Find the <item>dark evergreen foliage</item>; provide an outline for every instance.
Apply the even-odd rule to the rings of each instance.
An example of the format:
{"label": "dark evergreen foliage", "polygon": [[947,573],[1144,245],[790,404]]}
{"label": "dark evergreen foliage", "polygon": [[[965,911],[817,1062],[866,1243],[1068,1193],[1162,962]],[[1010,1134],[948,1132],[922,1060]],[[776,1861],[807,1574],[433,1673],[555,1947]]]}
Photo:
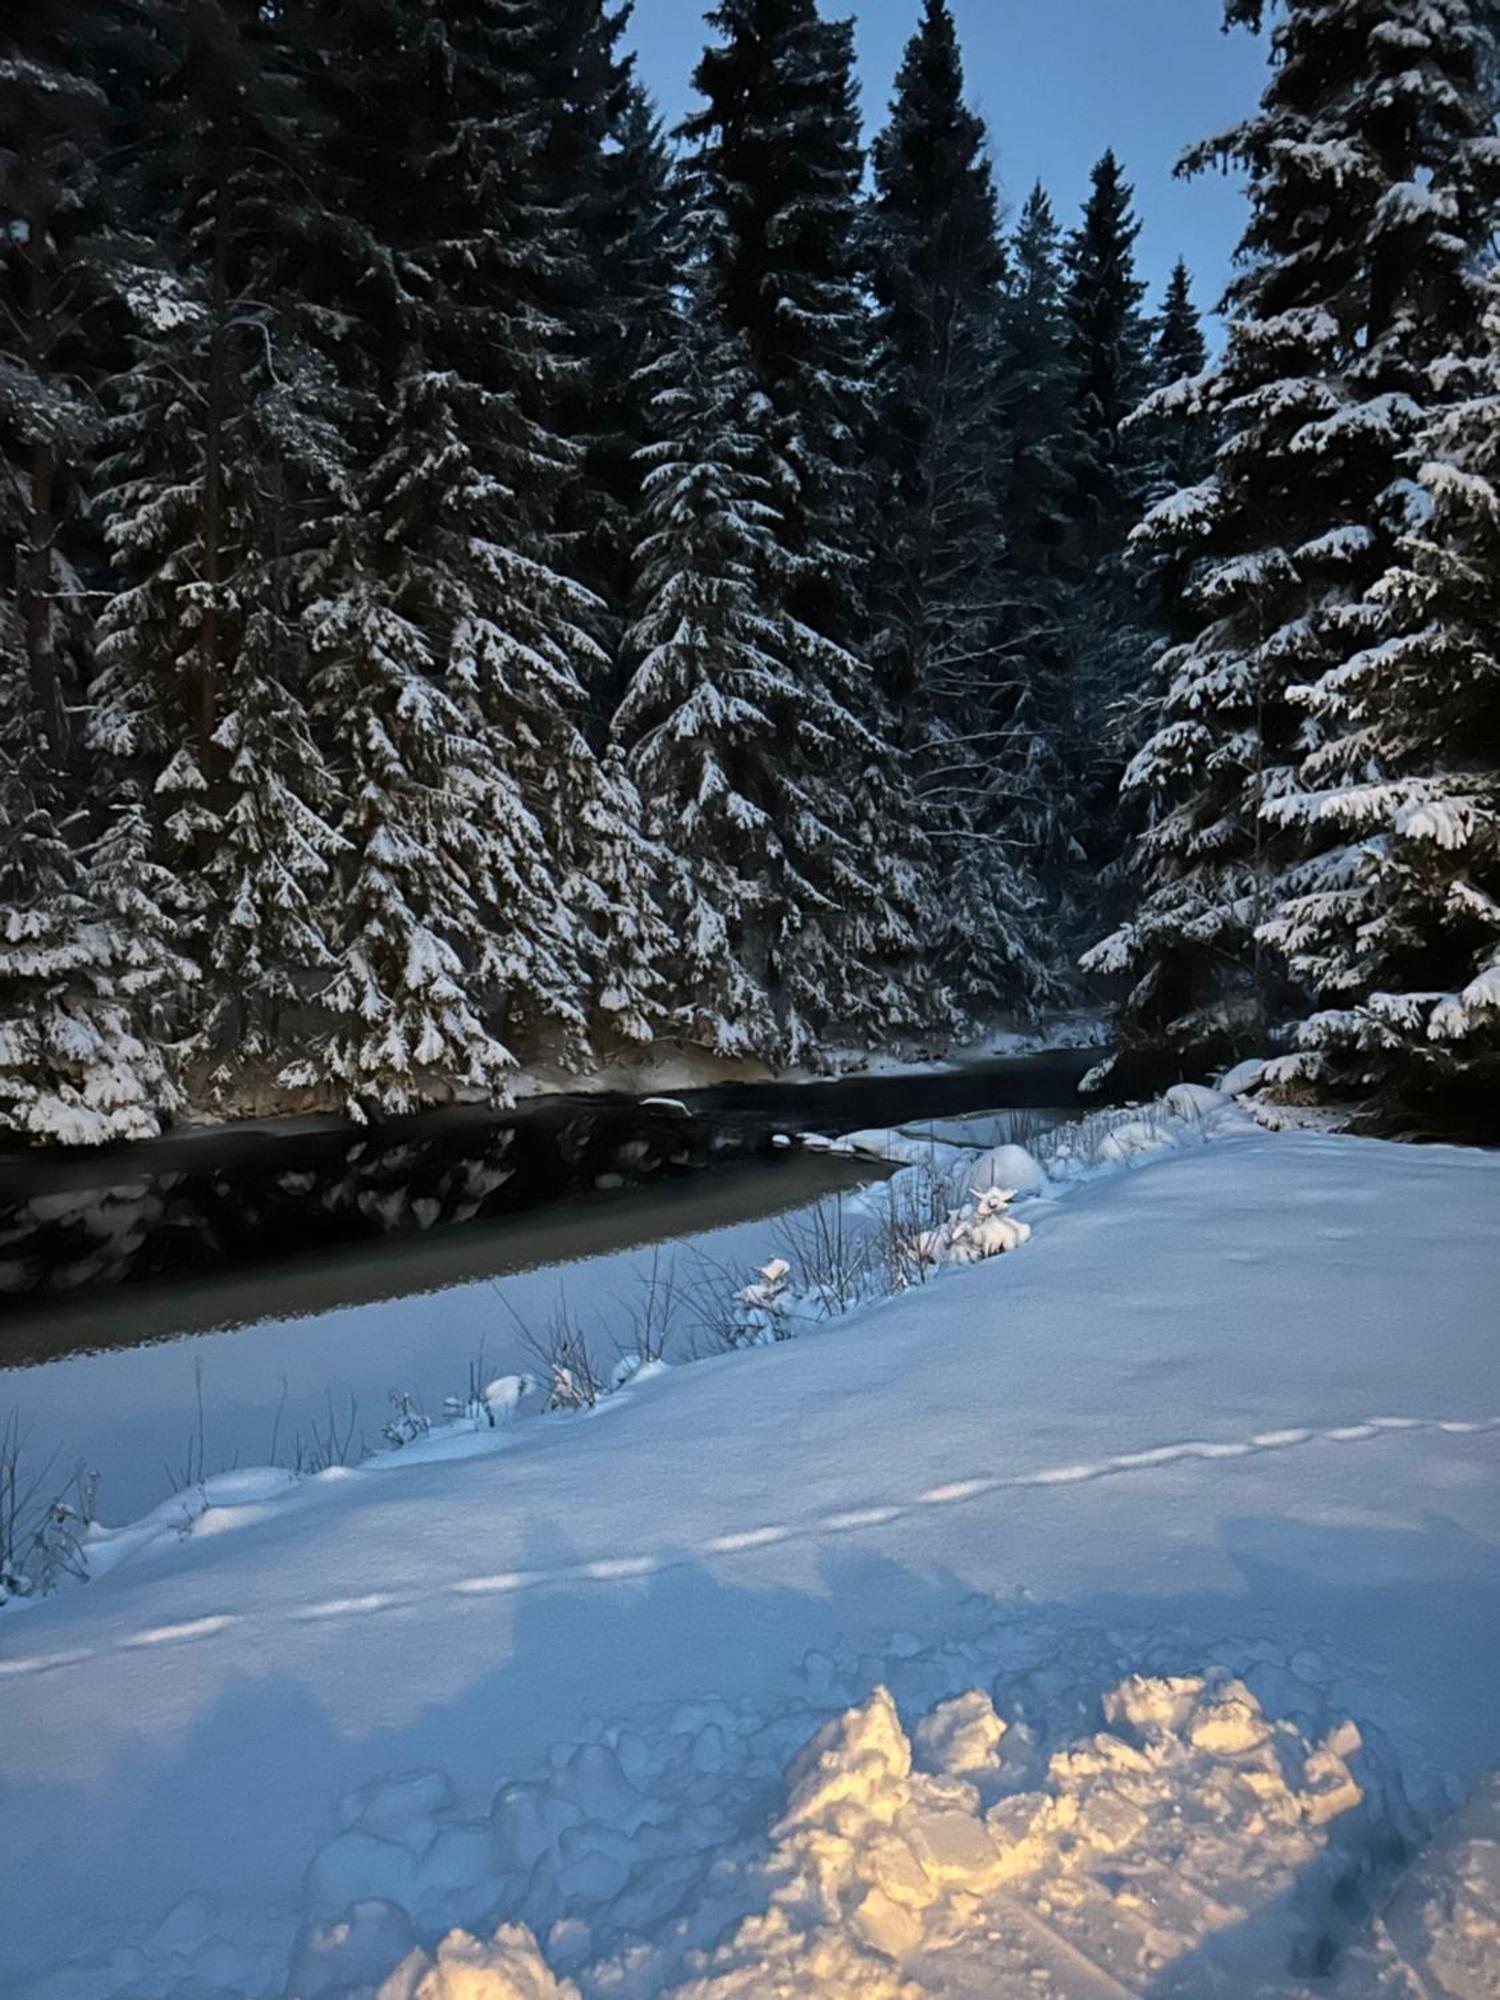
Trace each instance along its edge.
{"label": "dark evergreen foliage", "polygon": [[[1128,968],[1135,979],[1127,1016],[1136,1033],[1198,1057],[1265,1043],[1279,1024],[1302,1013],[1301,1053],[1278,1066],[1282,1080],[1329,1078],[1328,1048],[1345,1038],[1346,999],[1382,976],[1372,950],[1395,796],[1378,718],[1397,693],[1387,646],[1389,571],[1404,537],[1421,534],[1421,503],[1412,486],[1424,432],[1460,388],[1479,315],[1478,272],[1495,217],[1495,9],[1480,0],[1291,0],[1275,23],[1275,66],[1258,114],[1189,157],[1189,167],[1232,156],[1250,173],[1251,217],[1229,303],[1234,317],[1223,359],[1174,406],[1221,429],[1212,476],[1158,502],[1142,532],[1147,548],[1195,556],[1199,630],[1173,652],[1163,724],[1135,761],[1128,784],[1152,811],[1143,846],[1145,886],[1134,916],[1095,956],[1096,965]],[[1467,747],[1445,737],[1435,708],[1431,737],[1403,747],[1397,769],[1465,759]],[[1229,16],[1258,22],[1260,7],[1237,0]],[[1406,1026],[1427,1032],[1415,1007]]]}
{"label": "dark evergreen foliage", "polygon": [[1075,942],[1116,920],[1136,848],[1137,905],[1090,966],[1127,984],[1126,1034],[1196,1061],[1285,1034],[1280,1085],[1431,1105],[1496,1077],[1495,423],[1496,5],[1482,0],[1226,0],[1231,22],[1274,17],[1276,62],[1261,112],[1194,156],[1244,166],[1252,205],[1225,352],[1210,358],[1183,265],[1147,316],[1130,186],[1109,151],[1066,238],[1040,186],[1005,233],[983,125],[968,105],[950,0],[921,0],[866,187],[849,27],[812,0],[717,0],[678,157],[635,78],[623,0],[11,0],[0,23],[0,1131],[84,1143],[149,1132],[181,1110],[339,1105],[371,1117],[460,1096],[501,1099],[520,1063],[577,1070],[663,1039],[776,1061],[953,1032],[1050,1001]]}
{"label": "dark evergreen foliage", "polygon": [[936,850],[937,965],[976,1013],[1043,996],[1052,986],[1048,950],[1036,934],[1037,889],[1029,849],[1024,653],[1008,601],[1008,552],[998,532],[1005,481],[1004,317],[1006,261],[982,122],[964,103],[962,65],[948,0],[929,0],[898,74],[890,121],[875,143],[870,235],[875,319],[876,414],[874,539],[882,558],[872,577],[873,656],[896,716],[905,764]]}

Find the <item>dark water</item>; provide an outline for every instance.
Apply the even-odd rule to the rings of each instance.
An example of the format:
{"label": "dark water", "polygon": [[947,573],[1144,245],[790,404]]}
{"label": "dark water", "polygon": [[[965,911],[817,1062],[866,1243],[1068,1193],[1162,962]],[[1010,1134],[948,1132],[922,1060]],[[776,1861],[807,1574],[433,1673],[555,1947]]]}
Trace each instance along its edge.
{"label": "dark water", "polygon": [[832,1133],[981,1109],[1067,1104],[1097,1052],[1061,1051],[985,1062],[950,1072],[791,1084],[721,1085],[669,1097],[563,1096],[531,1100],[502,1115],[467,1108],[362,1128],[339,1124],[200,1130],[148,1144],[77,1155],[0,1159],[0,1361],[25,1358],[26,1337],[11,1330],[43,1306],[61,1306],[86,1293],[121,1285],[158,1285],[398,1239],[412,1239],[552,1206],[567,1198],[699,1177],[703,1169],[730,1161],[775,1160],[777,1136],[815,1130]]}

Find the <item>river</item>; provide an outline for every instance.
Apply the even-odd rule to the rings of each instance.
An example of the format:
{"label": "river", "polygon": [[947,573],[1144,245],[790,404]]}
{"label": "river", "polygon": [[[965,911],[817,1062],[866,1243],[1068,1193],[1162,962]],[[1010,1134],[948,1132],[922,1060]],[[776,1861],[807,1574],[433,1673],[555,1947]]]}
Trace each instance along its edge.
{"label": "river", "polygon": [[[849,1131],[863,1125],[1016,1106],[1017,1137],[1067,1114],[1083,1062],[1068,1052],[924,1077],[863,1078],[801,1086],[741,1086],[694,1092],[657,1107],[650,1154],[632,1153],[635,1126],[622,1102],[542,1106],[541,1129],[560,1150],[604,1129],[606,1153],[584,1158],[578,1186],[528,1199],[509,1185],[501,1211],[417,1230],[317,1243],[306,1230],[231,1232],[228,1249],[193,1230],[181,1264],[156,1271],[117,1256],[69,1291],[40,1287],[10,1298],[0,1325],[0,1423],[14,1411],[24,1431],[26,1464],[59,1488],[79,1464],[98,1474],[100,1517],[113,1523],[135,1517],[193,1478],[237,1465],[358,1456],[380,1437],[396,1390],[435,1417],[470,1380],[537,1369],[527,1341],[564,1305],[608,1365],[631,1341],[630,1326],[652,1283],[674,1299],[668,1354],[706,1345],[696,1298],[733,1289],[784,1245],[788,1214],[882,1174],[881,1166],[773,1144],[778,1131]],[[245,1166],[245,1134],[218,1150],[197,1138],[128,1162],[68,1163],[26,1194],[49,1215],[97,1214],[101,1189],[140,1204],[160,1182],[214,1188],[223,1208]],[[253,1198],[262,1200],[268,1172],[314,1205],[327,1191],[307,1164],[248,1142]],[[394,1158],[431,1185],[429,1157],[381,1138],[387,1216],[396,1216]],[[441,1142],[445,1168],[493,1152],[494,1121],[472,1124],[469,1138]],[[328,1174],[347,1174],[347,1140],[319,1137]],[[139,1228],[121,1236],[139,1258]]]}

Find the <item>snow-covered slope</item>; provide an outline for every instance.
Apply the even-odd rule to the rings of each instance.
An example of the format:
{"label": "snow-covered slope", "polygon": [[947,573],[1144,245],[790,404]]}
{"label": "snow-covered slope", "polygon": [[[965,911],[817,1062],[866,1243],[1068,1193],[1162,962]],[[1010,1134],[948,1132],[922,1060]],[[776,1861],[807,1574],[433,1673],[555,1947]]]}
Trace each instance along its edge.
{"label": "snow-covered slope", "polygon": [[[908,1996],[1295,1994],[1332,1960],[1349,1994],[1404,1995],[1402,1956],[1420,1955],[1428,1994],[1491,1995],[1499,1940],[1480,1833],[1454,1840],[1403,1882],[1403,1862],[1500,1763],[1500,1351],[1500,1158],[1312,1135],[1245,1132],[1027,1204],[1032,1243],[802,1339],[660,1375],[586,1416],[479,1435],[467,1457],[411,1456],[296,1484],[253,1477],[86,1588],[1,1619],[0,1988],[29,1995],[313,1994],[610,2000]],[[1375,1924],[1366,1906],[1396,1887],[1401,1923]]]}

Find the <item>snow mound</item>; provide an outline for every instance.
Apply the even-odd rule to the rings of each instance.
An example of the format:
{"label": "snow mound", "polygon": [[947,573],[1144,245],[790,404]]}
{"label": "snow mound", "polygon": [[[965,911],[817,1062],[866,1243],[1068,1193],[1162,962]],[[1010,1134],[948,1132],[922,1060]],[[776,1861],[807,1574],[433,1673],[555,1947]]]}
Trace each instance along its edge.
{"label": "snow mound", "polygon": [[[724,1810],[745,1756],[747,1718],[711,1699],[670,1718],[668,1751],[625,1732],[557,1757],[544,1783],[504,1787],[490,1812],[487,1849],[462,1822],[446,1824],[452,1794],[435,1774],[408,1774],[350,1800],[346,1828],[313,1862],[306,1894],[313,1909],[350,1898],[340,1914],[310,1921],[294,1953],[288,1991],[300,2000],[448,2000],[792,2000],[902,2000],[982,1990],[997,2000],[1036,1990],[1030,1976],[1010,1978],[1014,1944],[1038,1910],[1062,1955],[1081,1953],[1135,1990],[1143,1964],[1161,1973],[1236,1931],[1249,1912],[1294,1905],[1309,1936],[1355,1866],[1385,1786],[1352,1721],[1316,1734],[1265,1714],[1250,1686],[1221,1666],[1196,1675],[1128,1675],[1092,1706],[1095,1722],[1046,1755],[1031,1723],[1007,1721],[983,1686],[942,1698],[908,1729],[886,1685],[819,1724],[783,1766],[781,1810],[768,1833]],[[454,1919],[454,1894],[475,1908],[525,1913],[488,1936],[452,1927],[431,1950],[413,1942]],[[952,1981],[951,1967],[972,1961],[982,1988]]]}
{"label": "snow mound", "polygon": [[[1003,1941],[1011,1895],[1045,1907],[1059,1940],[1124,1980],[1154,1953],[1158,1966],[1179,1958],[1243,1916],[1247,1901],[1309,1900],[1314,1881],[1331,1890],[1350,1865],[1336,1830],[1365,1800],[1349,1761],[1363,1746],[1351,1722],[1312,1742],[1293,1723],[1268,1720],[1246,1685],[1216,1669],[1203,1677],[1129,1678],[1103,1697],[1104,1728],[1053,1754],[1037,1787],[1014,1791],[996,1753],[1006,1728],[985,1691],[974,1690],[939,1704],[913,1731],[919,1754],[939,1769],[919,1771],[891,1697],[884,1687],[819,1730],[787,1771],[787,1810],[774,1830],[769,1903],[706,1956],[682,2000],[734,2000],[753,1993],[805,1992],[844,1998],[947,1990],[902,1978],[930,1953],[972,1953]],[[754,1983],[769,1951],[777,1970],[772,1984]],[[996,1995],[1024,1989],[997,1982],[986,1989]]]}
{"label": "snow mound", "polygon": [[580,2000],[578,1988],[570,1981],[556,1979],[541,1956],[533,1934],[523,1925],[501,1925],[486,1943],[457,1928],[439,1942],[434,1958],[418,1949],[378,1988],[379,2000]]}
{"label": "snow mound", "polygon": [[1055,1182],[1069,1182],[1110,1170],[1132,1166],[1156,1156],[1247,1131],[1254,1126],[1249,1114],[1234,1098],[1210,1087],[1183,1083],[1172,1086],[1160,1100],[1146,1105],[1115,1108],[1058,1128],[1040,1150],[1049,1178]]}

